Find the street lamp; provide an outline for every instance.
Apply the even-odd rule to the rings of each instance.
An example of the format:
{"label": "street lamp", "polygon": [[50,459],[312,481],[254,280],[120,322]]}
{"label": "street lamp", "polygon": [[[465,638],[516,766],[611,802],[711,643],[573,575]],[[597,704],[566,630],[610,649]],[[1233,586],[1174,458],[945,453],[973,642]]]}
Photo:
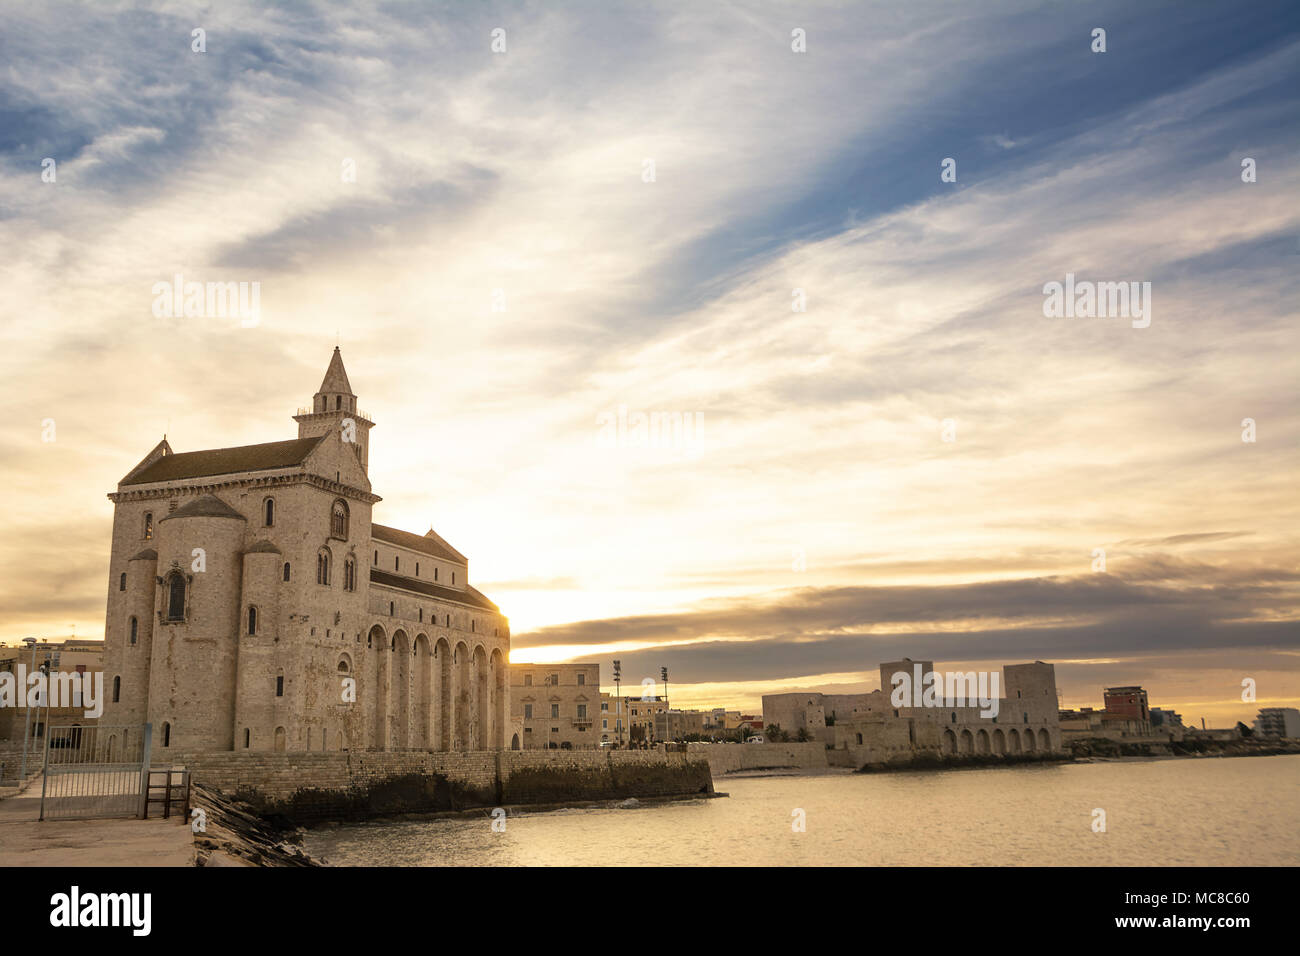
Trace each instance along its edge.
{"label": "street lamp", "polygon": [[[21,763],[20,778],[18,784],[20,790],[26,780],[27,758],[30,736],[30,728],[31,710],[30,706],[25,706],[25,716],[24,743]],[[31,648],[31,672],[35,672],[36,637],[24,637],[23,642]],[[20,691],[25,697],[28,689],[24,686]]]}
{"label": "street lamp", "polygon": [[623,742],[623,726],[621,706],[621,662],[617,659],[613,661],[614,681],[616,685],[616,721],[619,738],[619,747],[622,748]]}
{"label": "street lamp", "polygon": [[671,736],[671,730],[669,713],[670,707],[668,700],[668,672],[666,667],[661,667],[661,678],[664,685],[664,694],[663,699],[664,703],[665,725],[665,742],[667,742]]}

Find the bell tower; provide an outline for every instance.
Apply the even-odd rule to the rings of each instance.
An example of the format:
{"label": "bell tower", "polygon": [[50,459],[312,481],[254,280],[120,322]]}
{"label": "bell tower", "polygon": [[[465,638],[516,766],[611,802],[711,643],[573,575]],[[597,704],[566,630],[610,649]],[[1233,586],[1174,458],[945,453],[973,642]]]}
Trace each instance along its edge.
{"label": "bell tower", "polygon": [[358,410],[356,396],[352,391],[343,363],[340,349],[336,346],[322,382],[313,399],[312,408],[301,408],[293,418],[299,425],[299,438],[311,438],[336,429],[342,433],[345,441],[353,443],[363,469],[368,469],[368,435],[374,424],[367,414]]}

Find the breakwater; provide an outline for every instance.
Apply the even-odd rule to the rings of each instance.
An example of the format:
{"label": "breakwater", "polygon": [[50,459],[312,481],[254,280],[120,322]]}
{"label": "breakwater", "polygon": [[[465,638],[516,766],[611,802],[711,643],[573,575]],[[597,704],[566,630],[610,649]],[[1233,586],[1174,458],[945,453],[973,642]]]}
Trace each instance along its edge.
{"label": "breakwater", "polygon": [[189,768],[196,784],[240,799],[265,817],[296,823],[362,819],[386,815],[516,805],[531,805],[641,798],[681,797],[713,794],[713,782],[708,761],[699,755],[653,751],[522,751],[450,753],[415,751],[381,752],[166,752],[168,762]]}

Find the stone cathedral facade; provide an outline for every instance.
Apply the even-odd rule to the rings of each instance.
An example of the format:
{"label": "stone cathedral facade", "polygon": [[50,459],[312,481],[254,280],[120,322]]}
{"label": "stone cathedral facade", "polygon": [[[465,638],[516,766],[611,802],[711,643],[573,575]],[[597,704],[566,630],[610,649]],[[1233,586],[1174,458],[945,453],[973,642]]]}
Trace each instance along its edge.
{"label": "stone cathedral facade", "polygon": [[359,410],[337,347],[311,407],[298,410],[296,440],[175,454],[165,439],[125,476],[109,497],[115,504],[106,619],[104,673],[108,700],[101,725],[153,724],[154,752],[256,750],[490,750],[521,746],[509,716],[509,624],[495,604],[469,584],[468,559],[431,530],[422,536],[372,522],[376,496],[367,475],[371,418]]}

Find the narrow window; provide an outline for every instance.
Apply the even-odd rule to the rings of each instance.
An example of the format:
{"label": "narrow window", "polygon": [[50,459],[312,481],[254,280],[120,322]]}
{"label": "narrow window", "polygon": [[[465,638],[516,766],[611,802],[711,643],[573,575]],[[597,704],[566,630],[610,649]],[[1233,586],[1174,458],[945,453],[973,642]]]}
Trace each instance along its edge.
{"label": "narrow window", "polygon": [[133,645],[137,643],[138,633],[138,619],[134,616],[130,618],[130,629],[129,642]]}
{"label": "narrow window", "polygon": [[254,636],[257,632],[257,609],[253,606],[248,607],[248,633]]}
{"label": "narrow window", "polygon": [[524,686],[532,686],[532,674],[524,674]]}
{"label": "narrow window", "polygon": [[423,610],[422,607],[419,611],[419,622],[423,624]]}
{"label": "narrow window", "polygon": [[170,576],[168,591],[168,621],[183,621],[185,616],[186,583],[183,574],[176,572]]}
{"label": "narrow window", "polygon": [[290,580],[291,567],[289,562],[286,562],[283,566],[283,582],[289,582]]}
{"label": "narrow window", "polygon": [[524,705],[525,713],[525,719],[533,719],[533,705],[530,703]]}
{"label": "narrow window", "polygon": [[120,696],[121,680],[120,676],[115,676],[113,682],[112,702],[116,703],[120,701]]}
{"label": "narrow window", "polygon": [[418,560],[415,565],[415,576],[419,577],[420,570],[420,566]]}
{"label": "narrow window", "polygon": [[283,697],[284,683],[284,679],[283,675],[277,675],[276,680],[276,697]]}
{"label": "narrow window", "polygon": [[585,674],[579,673],[577,676],[577,685],[581,686],[585,685]]}
{"label": "narrow window", "polygon": [[170,743],[170,732],[171,728],[169,722],[164,722],[163,727],[163,747],[169,747]]}
{"label": "narrow window", "polygon": [[342,396],[336,396],[336,410],[340,410],[342,407]]}
{"label": "narrow window", "polygon": [[265,502],[265,507],[264,520],[265,526],[270,527],[274,525],[274,514],[275,504],[274,499],[268,498]]}
{"label": "narrow window", "polygon": [[244,748],[246,749],[250,747],[251,737],[251,733],[249,728],[245,728],[244,733]]}
{"label": "narrow window", "polygon": [[374,553],[373,565],[378,566],[378,551],[376,550]]}
{"label": "narrow window", "polygon": [[126,573],[124,572],[120,574],[119,585],[119,591],[126,591]]}
{"label": "narrow window", "polygon": [[451,575],[451,582],[454,586],[456,576],[454,570]]}
{"label": "narrow window", "polygon": [[390,602],[390,606],[389,615],[394,617],[395,612],[394,608],[395,608],[394,602]]}
{"label": "narrow window", "polygon": [[153,536],[153,514],[151,512],[145,514],[144,531],[144,538],[149,541]]}
{"label": "narrow window", "polygon": [[438,581],[438,569],[435,565],[434,574],[434,578],[435,582]]}
{"label": "narrow window", "polygon": [[327,550],[323,550],[318,555],[318,584],[328,586],[330,583],[330,554]]}
{"label": "narrow window", "polygon": [[553,719],[559,717],[559,704],[552,703],[551,708],[551,716]]}
{"label": "narrow window", "polygon": [[344,589],[348,591],[354,591],[356,587],[355,561],[350,557],[345,560]]}
{"label": "narrow window", "polygon": [[334,503],[331,518],[331,535],[342,540],[347,540],[348,534],[348,513],[346,504],[340,500]]}
{"label": "narrow window", "polygon": [[400,556],[395,556],[394,563],[394,567],[395,571],[400,570]]}

